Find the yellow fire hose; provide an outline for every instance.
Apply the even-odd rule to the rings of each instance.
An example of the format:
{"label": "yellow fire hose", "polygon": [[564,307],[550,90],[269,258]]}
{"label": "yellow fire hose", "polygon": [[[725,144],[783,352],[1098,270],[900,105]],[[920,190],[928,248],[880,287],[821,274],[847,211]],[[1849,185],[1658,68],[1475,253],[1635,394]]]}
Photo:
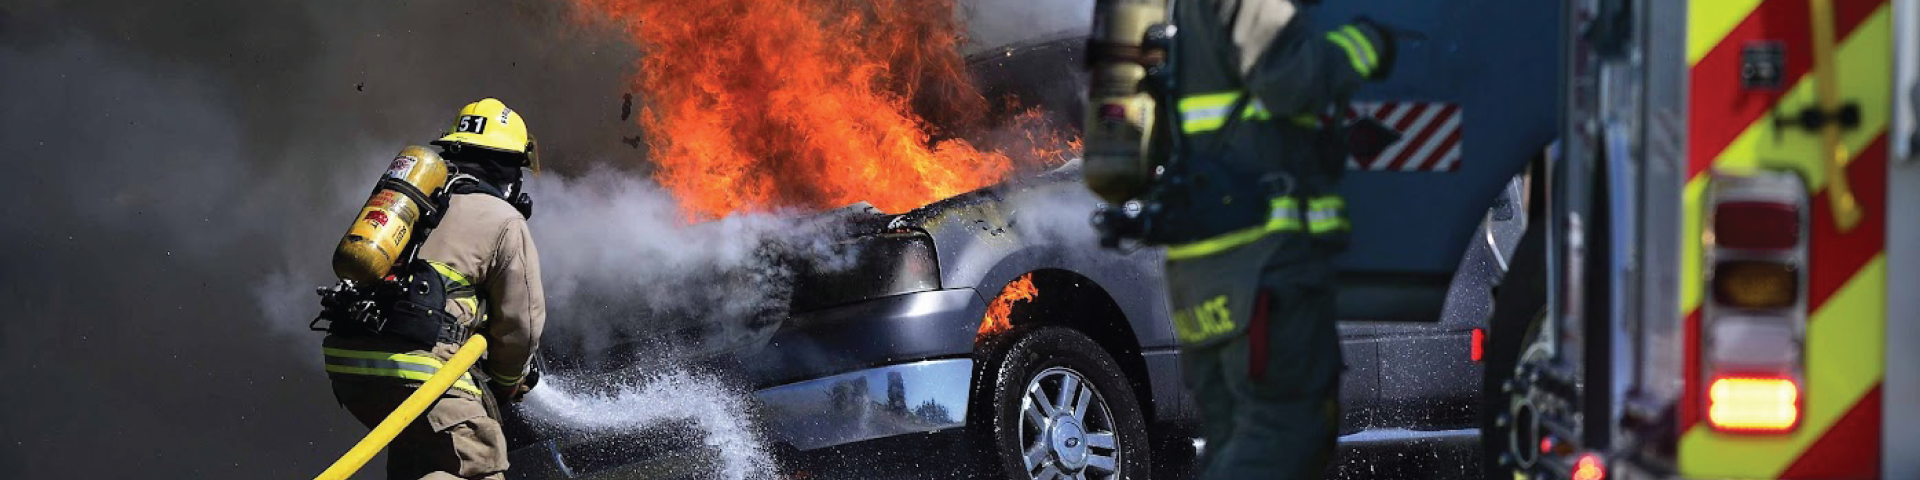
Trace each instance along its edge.
{"label": "yellow fire hose", "polygon": [[478,334],[469,339],[437,372],[411,394],[394,411],[342,457],[318,476],[315,480],[344,480],[356,472],[389,444],[406,426],[410,424],[461,377],[466,373],[487,348],[487,341]]}

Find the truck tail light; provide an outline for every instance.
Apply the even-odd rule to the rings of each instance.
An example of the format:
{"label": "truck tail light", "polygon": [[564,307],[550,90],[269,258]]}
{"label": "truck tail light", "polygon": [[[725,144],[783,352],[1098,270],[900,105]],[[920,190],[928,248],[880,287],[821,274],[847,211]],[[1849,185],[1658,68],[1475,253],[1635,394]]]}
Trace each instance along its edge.
{"label": "truck tail light", "polygon": [[1779,250],[1793,248],[1799,243],[1801,227],[1799,221],[1800,215],[1794,205],[1784,203],[1755,201],[1733,201],[1719,204],[1716,209],[1713,226],[1717,246],[1732,248]]}
{"label": "truck tail light", "polygon": [[1714,379],[1709,388],[1707,417],[1711,426],[1722,431],[1763,433],[1786,432],[1796,426],[1799,415],[1800,386],[1791,378],[1767,378],[1723,377]]}
{"label": "truck tail light", "polygon": [[1583,454],[1576,462],[1570,476],[1574,480],[1604,480],[1606,476],[1604,464],[1598,455],[1592,453]]}
{"label": "truck tail light", "polygon": [[1776,262],[1756,261],[1728,261],[1715,266],[1713,272],[1713,291],[1717,299],[1729,306],[1751,309],[1775,309],[1791,307],[1797,301],[1799,282],[1798,273],[1793,265]]}
{"label": "truck tail light", "polygon": [[1712,429],[1734,434],[1769,434],[1789,432],[1797,428],[1800,410],[1804,402],[1805,362],[1807,239],[1809,196],[1802,178],[1792,171],[1761,170],[1736,174],[1715,171],[1706,198],[1709,229],[1703,235],[1703,261],[1707,296],[1701,308],[1701,338],[1687,339],[1699,347],[1700,377],[1688,379],[1688,387],[1704,395],[1704,417]]}

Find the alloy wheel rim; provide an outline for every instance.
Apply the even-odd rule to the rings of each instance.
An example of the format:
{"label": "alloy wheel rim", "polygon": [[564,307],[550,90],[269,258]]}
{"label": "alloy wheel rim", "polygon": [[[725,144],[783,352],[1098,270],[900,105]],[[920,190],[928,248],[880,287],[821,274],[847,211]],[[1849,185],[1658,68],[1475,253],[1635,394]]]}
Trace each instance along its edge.
{"label": "alloy wheel rim", "polygon": [[1027,385],[1022,399],[1018,432],[1028,477],[1033,480],[1110,480],[1119,478],[1120,453],[1115,419],[1104,397],[1088,383],[1084,375],[1068,367],[1051,367],[1036,374]]}

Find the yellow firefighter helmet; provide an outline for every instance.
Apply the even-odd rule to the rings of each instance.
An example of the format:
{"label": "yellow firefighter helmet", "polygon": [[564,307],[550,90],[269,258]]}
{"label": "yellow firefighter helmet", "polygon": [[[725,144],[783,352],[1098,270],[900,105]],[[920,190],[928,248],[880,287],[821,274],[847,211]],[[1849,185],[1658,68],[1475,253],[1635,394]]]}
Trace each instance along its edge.
{"label": "yellow firefighter helmet", "polygon": [[539,168],[536,140],[519,114],[495,98],[486,98],[466,105],[460,110],[448,134],[432,143],[446,147],[457,145],[464,147],[476,147],[523,155],[526,163],[520,166],[528,167],[537,175]]}

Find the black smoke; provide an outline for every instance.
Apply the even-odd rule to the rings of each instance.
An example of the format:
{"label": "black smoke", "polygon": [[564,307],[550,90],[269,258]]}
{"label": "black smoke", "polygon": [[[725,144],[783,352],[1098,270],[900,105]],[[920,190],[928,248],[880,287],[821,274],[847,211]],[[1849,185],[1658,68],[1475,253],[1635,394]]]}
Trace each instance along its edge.
{"label": "black smoke", "polygon": [[318,365],[318,335],[304,330],[313,310],[312,287],[331,281],[326,258],[379,170],[403,145],[426,142],[447,126],[459,105],[485,96],[497,96],[522,113],[541,137],[548,170],[564,175],[599,168],[645,175],[644,153],[618,141],[640,133],[620,116],[634,49],[597,29],[578,27],[560,2],[510,1],[324,2],[293,0],[154,1],[7,1],[0,1],[0,154],[6,168],[0,194],[0,441],[0,478],[304,478],[316,474],[365,432],[333,400]]}

